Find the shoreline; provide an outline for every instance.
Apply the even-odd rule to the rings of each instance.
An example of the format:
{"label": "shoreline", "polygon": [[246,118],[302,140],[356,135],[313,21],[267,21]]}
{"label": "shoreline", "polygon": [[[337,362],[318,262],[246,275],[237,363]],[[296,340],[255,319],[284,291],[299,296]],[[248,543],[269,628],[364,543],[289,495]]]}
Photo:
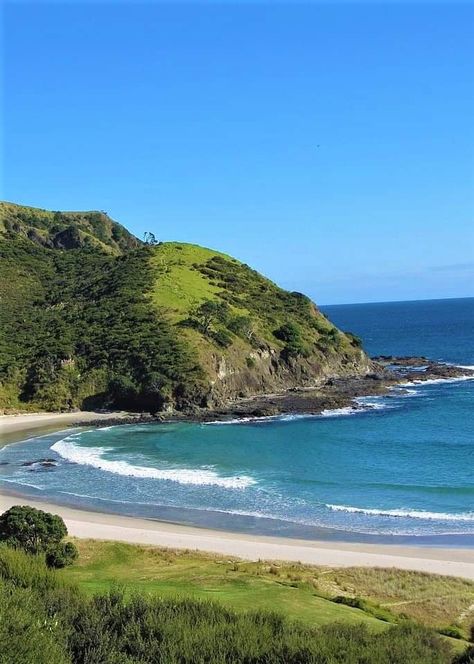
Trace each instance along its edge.
{"label": "shoreline", "polygon": [[283,542],[296,540],[308,543],[319,542],[334,546],[349,544],[390,547],[413,547],[421,550],[430,549],[438,549],[471,551],[474,559],[474,534],[450,533],[412,535],[408,534],[375,534],[320,525],[307,525],[265,516],[254,516],[226,511],[159,505],[154,504],[149,512],[123,511],[113,509],[110,505],[100,505],[104,501],[98,497],[80,501],[68,500],[66,493],[63,498],[38,492],[25,490],[29,485],[20,485],[21,488],[3,487],[0,491],[0,496],[27,503],[31,501],[49,505],[57,509],[68,509],[87,514],[100,514],[107,516],[164,524],[170,526],[191,528],[200,532],[209,530],[217,536],[221,533],[241,537],[264,537],[277,538]]}
{"label": "shoreline", "polygon": [[[339,532],[332,538],[330,529],[321,528],[309,537],[294,532],[286,535],[256,534],[247,530],[235,531],[227,524],[221,529],[212,525],[185,525],[163,516],[158,518],[107,513],[88,506],[74,507],[35,497],[2,490],[0,494],[0,512],[15,504],[27,504],[60,514],[65,520],[71,535],[83,538],[114,540],[130,543],[199,550],[250,559],[260,558],[303,562],[310,564],[340,566],[394,567],[462,577],[474,580],[474,552],[471,544],[464,548],[462,544],[430,541],[417,543],[383,542],[368,541],[363,535]],[[34,413],[0,416],[0,447],[24,440],[28,437],[64,430],[71,426],[99,426],[107,421],[114,424],[177,421],[177,418],[144,417],[123,412],[93,412],[80,411],[73,413]],[[181,421],[201,421],[183,417]]]}
{"label": "shoreline", "polygon": [[94,425],[94,422],[104,422],[108,420],[120,420],[127,417],[128,413],[122,411],[110,412],[78,411],[77,412],[51,413],[47,412],[41,413],[25,413],[2,415],[0,417],[0,448],[6,445],[23,440],[31,434],[32,436],[37,435],[39,431],[50,432],[58,431],[65,427],[73,425],[80,426]]}
{"label": "shoreline", "polygon": [[197,550],[250,560],[275,560],[335,567],[378,567],[393,568],[460,577],[474,580],[474,553],[469,549],[371,544],[297,539],[273,536],[249,535],[176,524],[134,517],[81,510],[30,499],[25,500],[0,493],[0,513],[14,505],[23,504],[59,514],[64,520],[71,536],[82,538],[115,541],[176,549]]}
{"label": "shoreline", "polygon": [[369,397],[386,396],[395,388],[402,390],[431,383],[474,380],[474,367],[432,361],[423,356],[408,357],[378,356],[371,359],[378,370],[363,376],[343,376],[328,377],[322,384],[309,387],[294,387],[272,394],[257,394],[230,400],[224,405],[206,408],[195,408],[188,411],[173,411],[167,414],[160,412],[154,414],[122,411],[83,411],[56,413],[24,413],[0,415],[0,446],[14,442],[15,434],[33,432],[41,428],[53,431],[57,424],[81,426],[99,426],[108,420],[111,425],[130,424],[187,422],[198,423],[231,422],[235,420],[256,420],[289,415],[321,415],[327,412],[347,409],[364,410],[357,399]]}

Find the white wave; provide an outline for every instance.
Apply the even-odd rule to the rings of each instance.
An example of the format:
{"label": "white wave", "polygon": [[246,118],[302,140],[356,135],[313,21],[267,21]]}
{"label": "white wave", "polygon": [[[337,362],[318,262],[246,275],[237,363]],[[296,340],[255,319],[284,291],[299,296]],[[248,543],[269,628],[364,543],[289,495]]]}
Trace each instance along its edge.
{"label": "white wave", "polygon": [[402,394],[398,395],[400,396],[407,397],[416,397],[421,396],[419,391],[415,389],[405,388]]}
{"label": "white wave", "polygon": [[465,376],[438,378],[426,379],[428,380],[419,379],[409,380],[398,384],[399,387],[420,386],[427,385],[440,384],[462,382],[467,381],[474,380],[474,375],[465,375]]}
{"label": "white wave", "polygon": [[321,412],[319,416],[322,417],[333,417],[350,416],[377,410],[388,410],[396,407],[386,402],[385,397],[358,397],[353,400],[356,405],[339,408],[330,409],[326,409]]}
{"label": "white wave", "polygon": [[354,402],[358,404],[358,406],[364,410],[382,410],[391,409],[397,407],[388,401],[387,402],[387,397],[390,398],[390,395],[381,395],[379,396],[369,396],[355,397]]}
{"label": "white wave", "polygon": [[102,447],[82,447],[66,438],[55,443],[51,448],[62,457],[77,464],[90,466],[98,469],[120,475],[148,479],[166,480],[188,485],[211,485],[234,489],[242,489],[256,483],[253,478],[246,476],[237,476],[223,477],[211,470],[179,468],[171,469],[164,469],[142,466],[136,466],[122,460],[113,460],[104,458],[102,454],[112,451],[112,448]]}
{"label": "white wave", "polygon": [[23,481],[19,479],[9,479],[1,478],[0,481],[1,481],[14,484],[18,484],[18,485],[31,487],[43,491],[44,489],[45,488],[34,484]]}
{"label": "white wave", "polygon": [[269,422],[279,420],[281,416],[270,416],[250,417],[246,417],[229,419],[225,420],[218,420],[205,422],[201,422],[203,426],[227,425],[242,424],[257,422]]}
{"label": "white wave", "polygon": [[357,408],[350,406],[338,408],[330,409],[325,409],[318,415],[321,417],[331,417],[348,416],[358,414],[356,413],[364,411],[362,408]]}
{"label": "white wave", "polygon": [[474,521],[474,512],[461,513],[455,514],[432,512],[420,510],[394,509],[381,510],[377,509],[361,508],[342,505],[327,504],[326,506],[334,511],[353,513],[358,513],[368,515],[382,516],[402,518],[407,518],[442,521]]}
{"label": "white wave", "polygon": [[249,416],[224,420],[219,420],[204,422],[201,424],[205,426],[244,424],[258,422],[284,422],[310,418],[315,416],[310,414],[287,413],[283,414],[264,416]]}
{"label": "white wave", "polygon": [[358,405],[329,409],[325,409],[316,414],[306,413],[290,413],[268,416],[248,417],[237,418],[226,420],[220,420],[205,422],[201,423],[205,426],[244,424],[259,422],[265,423],[294,421],[296,420],[347,416],[354,415],[373,410],[390,409],[394,407],[383,401],[376,401],[377,397],[358,397],[353,400]]}

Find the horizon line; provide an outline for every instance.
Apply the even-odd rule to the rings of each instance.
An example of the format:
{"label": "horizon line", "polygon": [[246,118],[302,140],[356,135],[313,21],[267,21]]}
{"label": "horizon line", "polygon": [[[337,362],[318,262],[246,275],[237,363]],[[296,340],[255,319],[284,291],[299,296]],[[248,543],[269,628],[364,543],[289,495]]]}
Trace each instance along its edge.
{"label": "horizon line", "polygon": [[349,306],[353,306],[373,304],[388,304],[424,302],[431,302],[442,301],[455,300],[474,299],[474,295],[472,296],[463,296],[440,298],[423,298],[403,300],[384,300],[357,302],[336,303],[330,304],[317,304],[318,308],[326,307]]}

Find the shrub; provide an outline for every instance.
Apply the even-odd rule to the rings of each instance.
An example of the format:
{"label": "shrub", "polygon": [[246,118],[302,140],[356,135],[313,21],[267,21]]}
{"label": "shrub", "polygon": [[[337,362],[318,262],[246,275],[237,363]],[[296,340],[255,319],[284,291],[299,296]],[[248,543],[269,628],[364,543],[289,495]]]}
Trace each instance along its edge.
{"label": "shrub", "polygon": [[295,324],[290,322],[281,326],[281,327],[274,331],[274,336],[280,340],[291,344],[300,342],[301,336],[300,328]]}
{"label": "shrub", "polygon": [[333,598],[332,600],[334,603],[341,604],[348,606],[352,608],[364,609],[365,607],[364,601],[360,597],[345,596],[341,595]]}
{"label": "shrub", "polygon": [[0,515],[0,540],[15,548],[20,548],[34,554],[46,551],[50,547],[59,543],[68,533],[62,517],[27,506],[15,506]]}
{"label": "shrub", "polygon": [[62,568],[71,565],[78,557],[78,552],[76,546],[71,542],[61,543],[60,543],[48,549],[46,553],[46,563],[49,568]]}
{"label": "shrub", "polygon": [[49,616],[41,597],[31,593],[31,589],[0,583],[0,664],[70,664],[70,660],[66,646],[66,635],[62,627],[54,617]]}
{"label": "shrub", "polygon": [[212,337],[215,342],[221,347],[226,348],[232,343],[232,338],[226,330],[220,329],[212,333]]}
{"label": "shrub", "polygon": [[193,318],[196,322],[198,327],[204,335],[210,332],[212,326],[218,323],[226,324],[229,316],[229,306],[224,302],[212,300],[205,300],[193,313]]}
{"label": "shrub", "polygon": [[255,334],[254,325],[252,320],[249,316],[245,316],[239,315],[240,316],[235,316],[230,319],[227,324],[227,328],[236,335],[241,337],[245,339],[249,342],[251,342]]}
{"label": "shrub", "polygon": [[361,338],[357,335],[351,332],[347,331],[344,334],[348,337],[350,341],[353,346],[358,348],[362,348],[363,343]]}

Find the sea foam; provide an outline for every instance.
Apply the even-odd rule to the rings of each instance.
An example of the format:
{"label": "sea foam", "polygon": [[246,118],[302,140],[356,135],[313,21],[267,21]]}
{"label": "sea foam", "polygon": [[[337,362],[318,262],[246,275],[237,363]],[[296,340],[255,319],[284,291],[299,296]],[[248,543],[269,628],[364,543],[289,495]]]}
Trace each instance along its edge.
{"label": "sea foam", "polygon": [[334,511],[352,513],[358,513],[373,516],[380,516],[400,518],[407,518],[442,521],[453,521],[474,522],[474,512],[470,512],[453,514],[438,512],[434,512],[419,510],[395,509],[379,509],[361,508],[342,505],[328,504],[325,506]]}
{"label": "sea foam", "polygon": [[51,449],[67,460],[81,465],[85,465],[105,471],[120,475],[145,479],[154,479],[171,481],[186,485],[211,485],[231,489],[243,489],[256,483],[254,479],[248,476],[232,476],[224,477],[209,469],[193,469],[183,468],[163,469],[152,467],[134,465],[124,460],[114,460],[104,458],[104,453],[111,452],[114,448],[106,447],[85,447],[78,445],[68,437],[55,443]]}
{"label": "sea foam", "polygon": [[204,422],[202,424],[205,426],[229,425],[261,423],[289,422],[299,420],[315,419],[322,418],[347,416],[354,415],[374,410],[382,410],[394,408],[385,402],[367,401],[368,397],[354,398],[354,402],[358,405],[323,410],[319,413],[314,414],[310,413],[285,413],[276,415],[262,416],[248,416],[237,418]]}

